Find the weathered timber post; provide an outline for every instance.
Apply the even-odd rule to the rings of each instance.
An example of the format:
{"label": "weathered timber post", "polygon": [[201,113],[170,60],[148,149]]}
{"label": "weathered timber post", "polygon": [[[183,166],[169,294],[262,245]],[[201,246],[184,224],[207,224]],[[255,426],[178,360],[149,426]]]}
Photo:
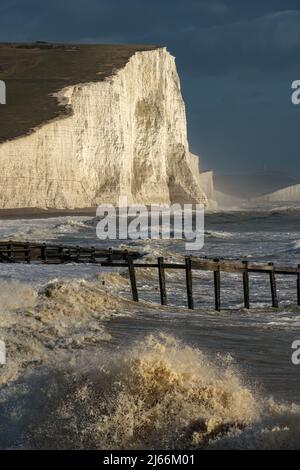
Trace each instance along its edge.
{"label": "weathered timber post", "polygon": [[47,263],[47,248],[46,243],[43,243],[42,247],[41,248],[41,254],[43,263]]}
{"label": "weathered timber post", "polygon": [[[214,271],[214,283],[215,303],[215,309],[216,311],[220,311],[221,310],[220,291],[220,280],[221,282],[220,275],[220,270],[219,265]],[[215,262],[219,263],[219,259],[214,259]]]}
{"label": "weathered timber post", "polygon": [[269,272],[270,282],[271,291],[272,301],[272,307],[277,308],[278,308],[278,300],[277,293],[276,280],[274,268],[274,263],[268,263],[270,267],[271,266],[272,266],[272,270]]}
{"label": "weathered timber post", "polygon": [[76,246],[76,258],[77,262],[80,262],[80,258],[81,248],[80,246]]}
{"label": "weathered timber post", "polygon": [[136,280],[135,271],[132,257],[128,255],[127,256],[127,260],[129,272],[130,281],[131,285],[132,295],[133,301],[139,302],[138,301],[138,294]]}
{"label": "weathered timber post", "polygon": [[91,262],[95,262],[95,248],[93,245],[91,248]]}
{"label": "weathered timber post", "polygon": [[9,240],[9,244],[7,246],[7,254],[9,261],[12,261],[13,255],[13,245],[11,240]]}
{"label": "weathered timber post", "polygon": [[244,266],[243,279],[243,283],[244,301],[244,307],[247,309],[251,308],[250,307],[249,288],[249,278],[248,265],[248,261],[244,260],[246,261],[243,261]]}
{"label": "weathered timber post", "polygon": [[298,264],[298,268],[297,281],[297,303],[299,307],[300,305],[300,264]]}
{"label": "weathered timber post", "polygon": [[192,288],[192,271],[191,266],[192,268],[192,262],[190,257],[186,257],[185,259],[185,263],[186,269],[185,268],[186,276],[186,284],[187,292],[188,308],[190,309],[194,309],[193,295]]}
{"label": "weathered timber post", "polygon": [[61,244],[58,249],[60,261],[63,263],[64,263],[64,254],[63,247]]}
{"label": "weathered timber post", "polygon": [[166,283],[165,279],[164,258],[162,257],[158,257],[158,267],[159,279],[160,295],[161,301],[161,305],[167,305]]}
{"label": "weathered timber post", "polygon": [[26,243],[25,255],[25,259],[28,264],[30,264],[31,258],[31,251],[30,244],[28,243]]}

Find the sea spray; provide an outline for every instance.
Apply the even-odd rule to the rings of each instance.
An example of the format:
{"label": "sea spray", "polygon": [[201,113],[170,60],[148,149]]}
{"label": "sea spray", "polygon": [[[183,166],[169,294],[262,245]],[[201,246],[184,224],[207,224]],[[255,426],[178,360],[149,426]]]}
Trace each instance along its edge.
{"label": "sea spray", "polygon": [[211,437],[225,433],[232,429],[241,429],[257,421],[259,417],[259,406],[253,392],[243,385],[229,358],[224,358],[214,365],[200,350],[183,344],[171,336],[160,334],[156,336],[150,335],[143,342],[136,345],[123,362],[121,371],[113,386],[112,394],[105,406],[104,414],[95,427],[101,448],[194,448],[203,447]]}
{"label": "sea spray", "polygon": [[[42,287],[38,293],[28,285],[18,283],[10,287],[16,298],[10,305],[2,295],[1,333],[5,335],[9,361],[1,371],[0,414],[0,447],[45,448],[133,448],[193,449],[204,448],[238,448],[242,449],[263,448],[299,448],[300,424],[300,409],[298,405],[277,403],[270,397],[265,398],[244,380],[231,357],[225,354],[212,354],[209,359],[201,349],[187,345],[173,336],[157,333],[140,339],[133,345],[129,342],[119,350],[117,341],[110,344],[105,322],[119,315],[134,316],[142,307],[118,295],[121,290],[130,287],[125,273],[100,273],[96,280],[55,280]],[[22,308],[18,300],[18,291],[28,300],[26,308]]]}
{"label": "sea spray", "polygon": [[[230,356],[216,355],[212,360],[197,348],[186,345],[172,336],[159,333],[147,336],[125,350],[99,349],[91,351],[83,350],[75,362],[60,362],[36,369],[7,390],[6,401],[1,394],[0,407],[2,419],[0,427],[1,446],[4,447],[8,435],[6,426],[16,434],[8,440],[11,446],[26,448],[87,449],[194,449],[217,448],[233,449],[270,448],[299,448],[300,407],[296,405],[280,404],[269,398],[264,398],[244,382]],[[8,414],[16,404],[18,398],[18,410],[12,415]],[[64,358],[58,354],[57,358]]]}
{"label": "sea spray", "polygon": [[54,368],[36,370],[24,380],[35,407],[25,408],[21,423],[27,423],[18,442],[13,443],[30,448],[75,448],[122,449],[155,448],[159,449],[188,448],[202,448],[212,439],[234,430],[239,430],[251,425],[259,419],[260,407],[254,393],[243,384],[229,356],[218,356],[214,364],[199,349],[188,346],[171,336],[160,333],[146,337],[125,350],[109,354],[102,349],[89,353],[82,351],[81,359],[74,364],[59,364]]}
{"label": "sea spray", "polygon": [[124,315],[128,301],[114,294],[114,291],[127,284],[127,279],[116,273],[102,273],[94,280],[54,280],[41,287],[39,292],[31,285],[18,282],[5,282],[0,284],[0,339],[6,343],[7,357],[7,364],[1,369],[0,381],[2,385],[17,379],[29,367],[58,362],[63,350],[66,354],[65,361],[75,356],[78,349],[95,345],[102,341],[110,340],[110,335],[105,331],[104,323],[122,310]]}
{"label": "sea spray", "polygon": [[10,310],[13,310],[19,308],[25,308],[30,307],[35,305],[37,300],[38,294],[37,290],[29,283],[23,283],[19,281],[15,281],[1,281],[0,286],[0,327],[1,325],[1,321],[5,321],[4,313]]}
{"label": "sea spray", "polygon": [[27,447],[34,445],[38,448],[77,448],[115,449],[146,449],[263,448],[300,448],[297,439],[299,435],[300,409],[297,405],[280,404],[269,398],[263,398],[252,388],[244,383],[230,356],[217,355],[213,361],[198,349],[184,344],[172,336],[159,333],[144,338],[128,349],[116,353],[110,357],[102,351],[97,357],[90,357],[89,368],[85,357],[85,367],[79,371],[69,369],[67,373],[57,373],[57,386],[51,386],[54,393],[48,394],[46,413],[37,420],[32,419]]}

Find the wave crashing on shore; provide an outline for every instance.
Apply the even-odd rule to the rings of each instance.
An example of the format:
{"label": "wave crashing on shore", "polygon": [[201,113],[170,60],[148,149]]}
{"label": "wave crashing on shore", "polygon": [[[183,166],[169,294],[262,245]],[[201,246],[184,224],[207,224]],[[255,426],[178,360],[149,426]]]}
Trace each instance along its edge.
{"label": "wave crashing on shore", "polygon": [[219,356],[213,361],[196,348],[185,345],[172,336],[158,334],[148,336],[123,353],[115,354],[113,359],[106,356],[100,367],[95,364],[88,373],[85,369],[80,376],[69,372],[59,377],[60,393],[54,386],[55,394],[50,400],[51,407],[46,416],[32,427],[29,442],[40,448],[60,448],[62,444],[69,448],[128,449],[168,449],[237,448],[244,449],[299,448],[300,406],[279,404],[270,398],[265,399],[243,381],[236,369],[230,356]]}

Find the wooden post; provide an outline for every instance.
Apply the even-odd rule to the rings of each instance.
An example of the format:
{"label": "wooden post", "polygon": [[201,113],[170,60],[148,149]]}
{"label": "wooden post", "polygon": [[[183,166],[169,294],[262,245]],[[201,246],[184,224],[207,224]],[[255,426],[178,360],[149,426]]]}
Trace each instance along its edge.
{"label": "wooden post", "polygon": [[300,264],[298,264],[298,268],[297,281],[297,303],[299,307],[300,305]]}
{"label": "wooden post", "polygon": [[248,265],[248,261],[243,261],[244,267],[245,265],[245,270],[243,273],[243,283],[244,301],[244,307],[247,309],[251,308],[250,307],[249,288],[249,278]]}
{"label": "wooden post", "polygon": [[25,259],[28,264],[30,264],[31,259],[31,255],[30,244],[28,243],[26,243],[26,249],[25,254],[26,252]]}
{"label": "wooden post", "polygon": [[[220,311],[221,310],[220,291],[220,271],[219,267],[215,270],[214,271],[214,283],[215,301],[215,309],[216,311]],[[219,262],[219,259],[214,259],[215,262]]]}
{"label": "wooden post", "polygon": [[[269,273],[270,278],[270,282],[272,301],[272,307],[277,308],[278,308],[278,301],[277,292],[276,281],[275,272],[273,268]],[[269,263],[268,262],[269,266],[273,266],[273,263]]]}
{"label": "wooden post", "polygon": [[42,259],[43,263],[47,263],[47,247],[45,243],[44,242],[41,248]]}
{"label": "wooden post", "polygon": [[63,247],[64,246],[60,245],[58,251],[59,249],[59,257],[61,262],[64,263],[64,254]]}
{"label": "wooden post", "polygon": [[81,248],[80,246],[76,246],[76,258],[77,262],[80,262],[80,258]]}
{"label": "wooden post", "polygon": [[7,246],[7,250],[8,248],[7,254],[9,261],[12,261],[13,253],[13,246],[11,240],[9,240],[9,244]]}
{"label": "wooden post", "polygon": [[129,272],[130,281],[131,285],[132,295],[133,301],[139,302],[138,301],[138,293],[137,289],[135,271],[133,261],[131,256],[127,256],[127,260]]}
{"label": "wooden post", "polygon": [[164,258],[162,257],[158,257],[158,265],[159,281],[160,291],[161,305],[167,305],[166,283],[165,280],[164,260]]}
{"label": "wooden post", "polygon": [[192,264],[190,256],[185,258],[186,274],[186,284],[187,292],[188,308],[190,309],[194,309],[193,295],[192,288],[192,273],[191,266]]}
{"label": "wooden post", "polygon": [[95,248],[93,245],[91,248],[91,262],[95,262]]}

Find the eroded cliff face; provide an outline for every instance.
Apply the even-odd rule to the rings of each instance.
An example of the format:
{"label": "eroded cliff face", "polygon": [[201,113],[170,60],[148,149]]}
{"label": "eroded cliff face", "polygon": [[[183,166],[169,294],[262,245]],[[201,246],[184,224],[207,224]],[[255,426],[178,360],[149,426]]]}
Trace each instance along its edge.
{"label": "eroded cliff face", "polygon": [[206,202],[206,197],[200,186],[187,142],[185,109],[180,90],[180,86],[174,59],[163,47],[150,51],[136,52],[129,60],[126,66],[105,81],[93,83],[85,83],[67,87],[60,91],[58,98],[72,110],[71,115],[43,124],[31,134],[0,144],[1,179],[0,208],[22,207],[76,208],[93,206],[104,202],[118,204],[119,196],[127,196],[130,203],[193,202]]}

